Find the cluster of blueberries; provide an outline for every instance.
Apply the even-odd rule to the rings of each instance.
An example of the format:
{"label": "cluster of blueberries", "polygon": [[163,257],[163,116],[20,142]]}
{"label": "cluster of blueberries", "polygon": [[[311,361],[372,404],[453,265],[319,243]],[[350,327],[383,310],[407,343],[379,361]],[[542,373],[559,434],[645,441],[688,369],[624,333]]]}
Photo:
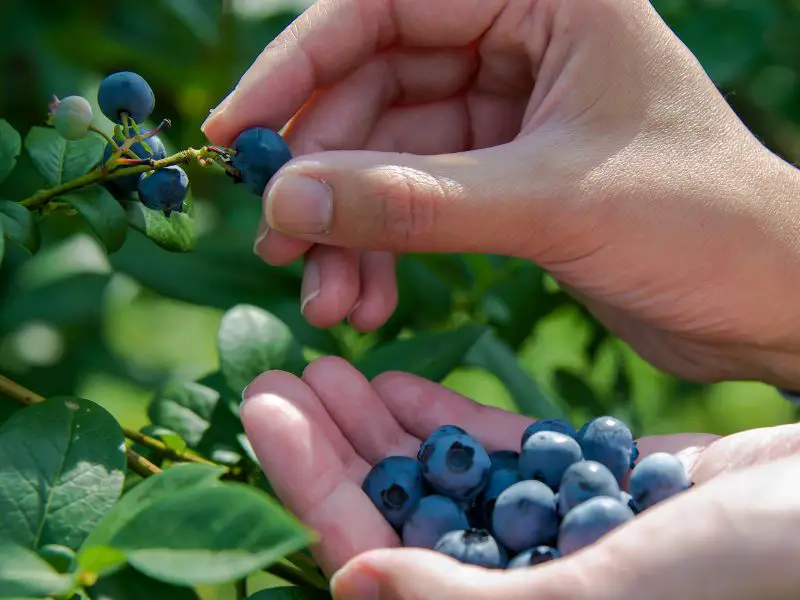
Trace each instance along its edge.
{"label": "cluster of blueberries", "polygon": [[[416,459],[404,456],[390,456],[376,463],[364,480],[362,488],[387,521],[398,531],[405,546],[433,549],[465,563],[496,569],[528,567],[549,561],[586,547],[648,508],[693,486],[680,459],[668,453],[654,453],[637,462],[639,451],[630,429],[617,418],[605,416],[590,420],[577,431],[563,419],[545,419],[532,423],[523,433],[520,452],[505,450],[490,453],[473,437],[461,428],[450,424],[439,427],[421,445]],[[629,493],[620,489],[630,471]]]}
{"label": "cluster of blueberries", "polygon": [[[128,148],[138,159],[155,161],[167,158],[166,148],[156,132],[145,129],[130,131],[151,116],[155,106],[155,96],[148,82],[139,74],[128,71],[121,71],[109,75],[102,80],[98,92],[98,104],[104,116],[120,126],[126,140],[138,134],[140,141],[136,141]],[[227,161],[232,168],[228,173],[255,195],[261,196],[271,178],[293,156],[279,132],[263,127],[253,127],[240,133],[229,150],[230,155]],[[118,198],[126,197],[136,192],[142,204],[149,208],[161,211],[168,217],[173,212],[182,212],[188,191],[190,179],[180,166],[172,165],[144,173],[120,176],[106,180],[103,184]],[[90,128],[93,116],[90,103],[82,96],[70,96],[51,104],[51,123],[66,140],[76,140],[85,136]],[[103,156],[103,164],[111,158],[121,140],[106,144]]]}

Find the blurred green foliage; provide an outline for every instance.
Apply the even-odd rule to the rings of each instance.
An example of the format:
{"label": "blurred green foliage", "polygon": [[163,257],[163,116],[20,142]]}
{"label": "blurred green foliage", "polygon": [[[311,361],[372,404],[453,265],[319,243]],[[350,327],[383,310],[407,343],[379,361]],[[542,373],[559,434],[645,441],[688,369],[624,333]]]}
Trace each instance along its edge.
{"label": "blurred green foliage", "polygon": [[[261,207],[248,193],[216,173],[189,167],[201,237],[195,253],[169,254],[132,231],[122,249],[108,258],[87,230],[75,230],[74,219],[50,218],[43,231],[44,249],[32,259],[16,248],[7,249],[0,277],[0,371],[42,394],[75,394],[100,402],[133,428],[147,423],[146,405],[158,387],[173,378],[192,380],[217,370],[216,332],[223,311],[243,302],[267,309],[288,324],[308,353],[341,355],[374,370],[376,360],[364,354],[375,345],[388,343],[413,331],[437,331],[468,327],[456,335],[471,336],[469,326],[491,326],[452,371],[448,356],[430,367],[449,386],[482,402],[538,415],[566,406],[577,423],[592,414],[613,413],[629,420],[642,433],[700,430],[722,433],[794,420],[796,410],[767,386],[743,382],[700,387],[656,372],[606,332],[532,264],[491,256],[406,256],[399,263],[401,303],[392,320],[377,333],[362,336],[344,324],[327,331],[310,328],[299,312],[301,265],[273,269],[259,261],[250,250]],[[205,143],[199,128],[209,109],[225,96],[268,41],[295,17],[293,9],[276,9],[270,1],[172,0],[135,4],[113,0],[3,2],[0,6],[3,40],[0,50],[0,115],[22,132],[43,123],[50,95],[83,94],[93,102],[102,75],[127,68],[146,76],[158,98],[154,118],[171,117],[174,126],[163,136],[169,151]],[[656,7],[703,64],[741,117],[770,148],[793,162],[800,157],[800,0],[659,0]],[[26,156],[0,188],[0,197],[17,201],[43,185]],[[96,109],[97,125],[109,125]]]}

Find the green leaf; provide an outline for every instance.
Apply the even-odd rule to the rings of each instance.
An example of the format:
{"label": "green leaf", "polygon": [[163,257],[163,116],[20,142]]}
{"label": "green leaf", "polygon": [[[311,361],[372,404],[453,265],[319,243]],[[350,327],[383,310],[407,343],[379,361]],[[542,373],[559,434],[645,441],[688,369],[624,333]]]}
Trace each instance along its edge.
{"label": "green leaf", "polygon": [[0,226],[5,237],[11,241],[19,244],[25,248],[32,254],[38,250],[41,242],[39,229],[38,225],[31,212],[23,206],[15,202],[0,200]]}
{"label": "green leaf", "polygon": [[86,591],[92,600],[199,600],[199,596],[192,588],[172,585],[157,580],[137,571],[129,566],[107,577],[104,577]]}
{"label": "green leaf", "polygon": [[0,535],[0,598],[44,598],[64,594],[70,591],[73,586],[72,577],[60,574],[42,558],[32,551],[12,541],[8,538]]}
{"label": "green leaf", "polygon": [[73,549],[62,545],[54,544],[49,544],[39,548],[37,552],[39,556],[51,565],[58,573],[68,573],[73,571],[76,564],[76,555]]}
{"label": "green leaf", "polygon": [[21,148],[21,137],[17,131],[4,119],[0,119],[0,184],[10,173],[16,164]]}
{"label": "green leaf", "polygon": [[599,415],[606,414],[608,409],[595,392],[581,377],[565,368],[557,368],[553,374],[555,388],[559,395],[566,404],[571,407],[580,407],[590,414]]}
{"label": "green leaf", "polygon": [[5,254],[5,239],[2,221],[0,221],[0,266],[2,266],[3,259]]}
{"label": "green leaf", "polygon": [[325,591],[308,588],[302,588],[294,586],[283,586],[262,590],[249,596],[247,600],[329,600],[333,597]]}
{"label": "green leaf", "polygon": [[192,449],[210,456],[214,450],[224,449],[236,451],[240,448],[236,437],[243,431],[241,423],[234,415],[225,399],[215,390],[193,382],[170,382],[159,391],[148,408],[148,415],[153,423],[171,429],[180,435]]}
{"label": "green leaf", "polygon": [[187,252],[193,250],[196,244],[196,225],[190,214],[182,213],[172,213],[168,218],[161,212],[147,208],[137,201],[126,201],[124,203],[127,220],[131,227],[142,233],[163,249],[174,252]]}
{"label": "green leaf", "polygon": [[86,221],[110,254],[116,251],[124,244],[128,227],[125,210],[109,191],[100,185],[96,184],[75,191],[59,199],[73,206]]}
{"label": "green leaf", "polygon": [[219,477],[224,471],[222,467],[193,463],[177,464],[156,475],[149,477],[134,487],[122,497],[88,537],[80,551],[78,561],[82,569],[96,573],[93,566],[96,561],[104,562],[103,551],[98,553],[94,548],[107,545],[116,532],[127,525],[137,514],[149,506],[171,496],[179,497],[187,491],[197,488],[207,489],[220,484]]}
{"label": "green leaf", "polygon": [[123,552],[115,548],[99,545],[93,545],[83,548],[78,558],[78,564],[82,572],[99,577],[106,576],[116,572],[126,565],[127,558]]}
{"label": "green leaf", "polygon": [[297,344],[289,327],[269,312],[251,305],[237,305],[223,315],[217,336],[217,342],[219,351],[220,367],[230,389],[240,396],[245,388],[255,377],[268,370],[280,369],[293,370],[300,369],[303,362],[301,350]]}
{"label": "green leaf", "polygon": [[68,141],[61,137],[54,129],[43,127],[33,127],[25,138],[25,147],[36,168],[50,187],[55,187],[63,183],[71,181],[85,174],[101,161],[104,143],[101,138],[91,135],[76,141]]}
{"label": "green leaf", "polygon": [[126,553],[129,563],[138,570],[154,578],[177,585],[187,585],[233,581],[271,564],[280,558],[313,542],[313,534],[265,494],[243,484],[225,484],[216,487],[194,489],[162,499],[139,512],[112,538],[111,544]]}
{"label": "green leaf", "polygon": [[512,349],[492,332],[479,340],[470,351],[465,360],[466,364],[482,368],[498,377],[510,392],[520,411],[524,414],[538,418],[552,418],[559,417],[564,418],[565,414],[562,408],[540,390],[538,386],[521,367],[517,358]]}
{"label": "green leaf", "polygon": [[372,349],[356,366],[368,379],[386,371],[395,370],[407,372],[435,381],[441,381],[454,369],[462,364],[465,357],[470,350],[489,330],[482,326],[468,326],[460,329],[440,332],[426,332],[420,333],[411,338],[390,342]]}
{"label": "green leaf", "polygon": [[28,548],[35,549],[47,544],[60,544],[76,549],[120,496],[123,484],[125,464],[124,438],[118,422],[104,409],[89,400],[60,397],[25,408],[11,417],[0,430],[0,532]]}

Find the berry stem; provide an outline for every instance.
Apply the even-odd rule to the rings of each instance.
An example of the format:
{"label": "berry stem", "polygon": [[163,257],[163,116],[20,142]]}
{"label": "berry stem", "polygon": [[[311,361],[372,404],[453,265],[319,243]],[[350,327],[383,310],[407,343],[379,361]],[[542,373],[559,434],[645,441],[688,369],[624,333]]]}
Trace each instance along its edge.
{"label": "berry stem", "polygon": [[[39,210],[55,198],[78,189],[103,181],[125,176],[143,173],[175,165],[186,164],[194,160],[200,162],[211,160],[216,162],[221,160],[222,156],[218,147],[205,146],[199,149],[191,148],[178,152],[161,160],[153,160],[145,159],[147,163],[108,171],[103,165],[73,180],[52,188],[41,190],[29,197],[18,203],[30,210]],[[142,160],[137,157],[136,160]]]}

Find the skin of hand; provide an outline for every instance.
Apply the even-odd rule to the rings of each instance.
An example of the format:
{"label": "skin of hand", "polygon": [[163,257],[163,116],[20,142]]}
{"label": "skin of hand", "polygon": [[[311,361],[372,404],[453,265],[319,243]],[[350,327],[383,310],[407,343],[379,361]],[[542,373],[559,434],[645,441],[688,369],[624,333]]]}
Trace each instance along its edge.
{"label": "skin of hand", "polygon": [[373,464],[388,455],[415,456],[421,441],[438,425],[455,423],[473,434],[489,451],[513,448],[531,419],[476,403],[434,383],[403,373],[384,373],[370,382],[339,357],[324,357],[312,363],[300,378],[277,370],[260,375],[247,389],[241,412],[247,435],[276,493],[288,508],[321,535],[312,552],[328,575],[335,573],[331,587],[336,600],[415,600],[426,597],[441,600],[529,600],[618,600],[624,598],[718,600],[796,599],[800,575],[795,563],[800,551],[800,487],[795,476],[800,465],[800,424],[753,430],[725,437],[703,434],[644,437],[638,441],[642,456],[659,451],[677,454],[685,464],[696,487],[646,511],[591,546],[556,561],[528,569],[495,571],[464,565],[432,551],[399,547],[399,537],[361,490],[361,483]]}
{"label": "skin of hand", "polygon": [[687,48],[675,37],[647,0],[319,0],[267,47],[203,127],[213,143],[227,144],[249,126],[281,127],[296,157],[273,178],[264,195],[264,218],[254,250],[268,262],[279,266],[306,255],[302,307],[308,321],[328,328],[346,317],[361,331],[379,327],[397,304],[394,258],[400,252],[484,252],[529,258],[547,270],[614,332],[657,367],[692,380],[755,379],[790,388],[800,382],[800,331],[792,298],[800,297],[800,209],[791,201],[800,195],[800,172],[764,148],[735,115]]}

